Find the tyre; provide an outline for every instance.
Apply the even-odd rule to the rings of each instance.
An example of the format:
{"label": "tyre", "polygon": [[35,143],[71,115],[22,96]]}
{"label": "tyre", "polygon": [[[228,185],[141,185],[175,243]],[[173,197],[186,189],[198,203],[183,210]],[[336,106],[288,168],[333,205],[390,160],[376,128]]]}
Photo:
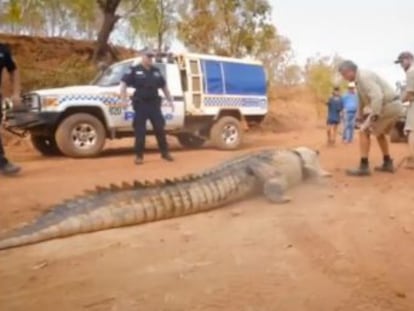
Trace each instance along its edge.
{"label": "tyre", "polygon": [[83,158],[97,156],[102,150],[105,144],[106,136],[106,132],[104,126],[100,120],[91,114],[83,113],[76,113],[65,118],[57,128],[55,136],[57,145],[64,155],[76,158]]}
{"label": "tyre", "polygon": [[38,151],[44,156],[57,156],[62,154],[56,143],[56,141],[54,137],[31,135],[31,141],[34,148]]}
{"label": "tyre", "polygon": [[177,137],[178,140],[181,145],[186,148],[200,148],[204,145],[205,141],[205,140],[201,138],[188,133],[181,133],[183,134],[178,134]]}
{"label": "tyre", "polygon": [[240,121],[236,118],[231,116],[224,116],[215,122],[212,127],[210,131],[210,138],[214,146],[219,149],[226,150],[230,150],[237,149],[241,145],[242,141],[243,132]]}

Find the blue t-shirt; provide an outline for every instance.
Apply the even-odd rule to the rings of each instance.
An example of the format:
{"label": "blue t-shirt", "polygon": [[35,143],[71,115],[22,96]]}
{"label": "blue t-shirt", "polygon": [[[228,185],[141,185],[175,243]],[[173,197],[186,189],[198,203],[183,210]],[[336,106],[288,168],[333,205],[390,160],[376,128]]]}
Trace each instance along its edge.
{"label": "blue t-shirt", "polygon": [[340,112],[342,111],[343,107],[343,103],[342,98],[338,96],[339,97],[332,96],[329,100],[327,104],[328,106],[328,120],[334,122],[339,122],[340,120]]}
{"label": "blue t-shirt", "polygon": [[358,106],[358,98],[357,94],[348,92],[342,97],[345,112],[346,111],[354,112],[357,110]]}

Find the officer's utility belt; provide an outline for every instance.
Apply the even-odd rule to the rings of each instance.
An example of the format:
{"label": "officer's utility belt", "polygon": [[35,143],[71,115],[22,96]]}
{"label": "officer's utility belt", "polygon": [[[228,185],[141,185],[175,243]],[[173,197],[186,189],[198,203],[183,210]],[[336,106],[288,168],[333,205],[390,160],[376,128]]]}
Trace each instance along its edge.
{"label": "officer's utility belt", "polygon": [[135,104],[156,104],[161,102],[161,98],[159,97],[153,98],[155,97],[152,97],[148,98],[134,98],[132,99]]}

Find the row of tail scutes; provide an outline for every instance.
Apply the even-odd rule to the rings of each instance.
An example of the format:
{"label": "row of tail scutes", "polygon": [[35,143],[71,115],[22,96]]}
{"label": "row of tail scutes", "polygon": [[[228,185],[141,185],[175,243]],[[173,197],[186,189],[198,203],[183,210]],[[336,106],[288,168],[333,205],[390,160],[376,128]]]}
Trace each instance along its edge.
{"label": "row of tail scutes", "polygon": [[85,193],[89,195],[96,194],[96,193],[113,192],[129,190],[151,188],[160,187],[185,182],[190,182],[198,179],[204,176],[202,175],[189,174],[182,177],[169,179],[169,178],[161,180],[157,179],[153,181],[146,180],[143,182],[136,180],[131,183],[126,182],[122,182],[121,185],[111,184],[107,187],[102,186],[98,186],[93,190],[86,190]]}

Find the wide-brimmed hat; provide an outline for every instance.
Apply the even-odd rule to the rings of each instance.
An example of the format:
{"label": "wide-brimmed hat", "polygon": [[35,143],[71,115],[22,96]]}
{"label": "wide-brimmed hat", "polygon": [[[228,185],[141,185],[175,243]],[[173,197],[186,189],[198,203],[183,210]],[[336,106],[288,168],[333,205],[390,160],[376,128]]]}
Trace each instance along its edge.
{"label": "wide-brimmed hat", "polygon": [[414,57],[414,56],[411,52],[407,51],[404,51],[400,53],[397,58],[394,62],[396,64],[403,63],[401,62],[405,59],[413,59]]}

